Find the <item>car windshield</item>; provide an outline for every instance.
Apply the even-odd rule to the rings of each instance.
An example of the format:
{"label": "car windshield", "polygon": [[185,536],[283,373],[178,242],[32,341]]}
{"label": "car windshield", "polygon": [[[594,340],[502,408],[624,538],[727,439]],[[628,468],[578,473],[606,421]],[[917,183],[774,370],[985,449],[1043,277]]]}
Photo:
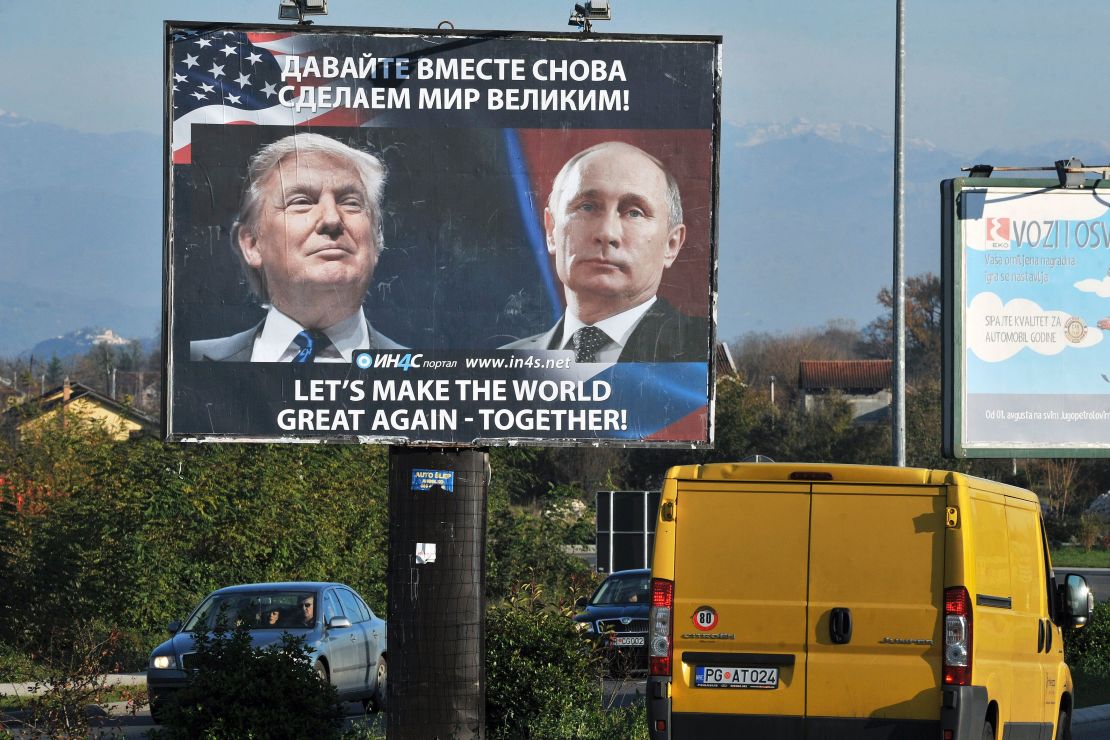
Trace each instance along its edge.
{"label": "car windshield", "polygon": [[611,577],[605,580],[595,593],[590,603],[596,605],[648,604],[649,600],[650,580],[650,575],[637,575],[633,576]]}
{"label": "car windshield", "polygon": [[226,628],[245,627],[252,630],[267,629],[304,629],[314,625],[316,618],[315,594],[308,591],[265,591],[261,592],[214,594],[209,596],[188,621],[184,629],[189,632],[213,630],[218,624]]}

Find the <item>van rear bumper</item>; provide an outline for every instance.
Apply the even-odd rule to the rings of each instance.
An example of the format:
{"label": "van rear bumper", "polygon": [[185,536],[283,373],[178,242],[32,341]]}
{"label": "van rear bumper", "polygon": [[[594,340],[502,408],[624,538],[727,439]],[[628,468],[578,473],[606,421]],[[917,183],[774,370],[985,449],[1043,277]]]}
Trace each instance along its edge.
{"label": "van rear bumper", "polygon": [[942,689],[941,730],[951,730],[957,740],[965,738],[981,738],[988,706],[988,695],[985,687],[977,686],[947,686]]}
{"label": "van rear bumper", "polygon": [[941,736],[938,721],[900,719],[862,718],[806,717],[713,714],[675,713],[672,717],[670,740],[692,740],[709,737],[738,737],[771,738],[778,740],[803,740],[807,738],[820,738],[824,740],[935,740]]}
{"label": "van rear bumper", "polygon": [[[935,740],[941,736],[941,729],[951,727],[943,722],[949,716],[942,714],[941,723],[936,720],[779,716],[673,712],[669,691],[670,678],[649,677],[647,687],[649,733],[651,740],[699,740],[706,737],[763,737],[779,740],[800,740],[817,737],[827,740]],[[986,691],[978,687],[968,687],[952,699],[953,703],[964,708],[959,711],[960,730],[955,734],[956,739],[971,738],[980,740],[986,708]],[[656,727],[661,720],[662,730]]]}

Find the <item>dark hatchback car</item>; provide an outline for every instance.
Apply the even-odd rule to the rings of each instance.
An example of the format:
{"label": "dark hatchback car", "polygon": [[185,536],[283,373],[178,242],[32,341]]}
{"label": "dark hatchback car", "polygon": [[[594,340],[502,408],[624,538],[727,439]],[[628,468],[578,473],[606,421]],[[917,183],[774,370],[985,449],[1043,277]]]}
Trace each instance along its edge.
{"label": "dark hatchback car", "polygon": [[613,669],[636,670],[645,670],[647,666],[646,640],[650,602],[651,569],[638,569],[613,572],[605,579],[589,599],[581,598],[575,605],[584,611],[573,618],[584,634],[610,653],[610,664]]}
{"label": "dark hatchback car", "polygon": [[167,699],[186,684],[194,652],[193,633],[201,631],[211,632],[218,622],[226,628],[246,625],[256,648],[280,642],[283,632],[302,637],[319,676],[335,685],[342,701],[362,701],[368,710],[376,711],[385,705],[387,676],[386,623],[374,614],[354,590],[341,583],[305,582],[285,582],[238,585],[217,590],[204,599],[183,622],[173,621],[166,627],[173,636],[155,648],[148,663],[147,680],[152,717],[157,722]]}

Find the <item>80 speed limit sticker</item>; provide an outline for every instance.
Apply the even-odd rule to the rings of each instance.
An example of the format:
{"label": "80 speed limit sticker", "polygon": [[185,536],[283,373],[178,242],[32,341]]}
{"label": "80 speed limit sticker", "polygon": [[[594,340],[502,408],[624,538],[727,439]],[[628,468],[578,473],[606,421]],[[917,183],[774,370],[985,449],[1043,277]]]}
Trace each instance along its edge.
{"label": "80 speed limit sticker", "polygon": [[692,615],[692,621],[695,627],[701,631],[708,631],[713,629],[717,626],[718,620],[718,614],[711,606],[704,605],[698,607]]}

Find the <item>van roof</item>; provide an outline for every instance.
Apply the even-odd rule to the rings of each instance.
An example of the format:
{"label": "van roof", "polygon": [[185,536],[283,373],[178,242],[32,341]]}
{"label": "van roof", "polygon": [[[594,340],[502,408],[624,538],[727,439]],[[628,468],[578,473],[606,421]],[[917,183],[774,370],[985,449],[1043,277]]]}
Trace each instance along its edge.
{"label": "van roof", "polygon": [[724,481],[749,481],[817,483],[826,482],[902,485],[965,485],[972,488],[983,489],[1033,502],[1038,502],[1036,495],[1030,491],[994,481],[943,470],[887,466],[809,463],[717,463],[672,467],[666,477],[677,480]]}

